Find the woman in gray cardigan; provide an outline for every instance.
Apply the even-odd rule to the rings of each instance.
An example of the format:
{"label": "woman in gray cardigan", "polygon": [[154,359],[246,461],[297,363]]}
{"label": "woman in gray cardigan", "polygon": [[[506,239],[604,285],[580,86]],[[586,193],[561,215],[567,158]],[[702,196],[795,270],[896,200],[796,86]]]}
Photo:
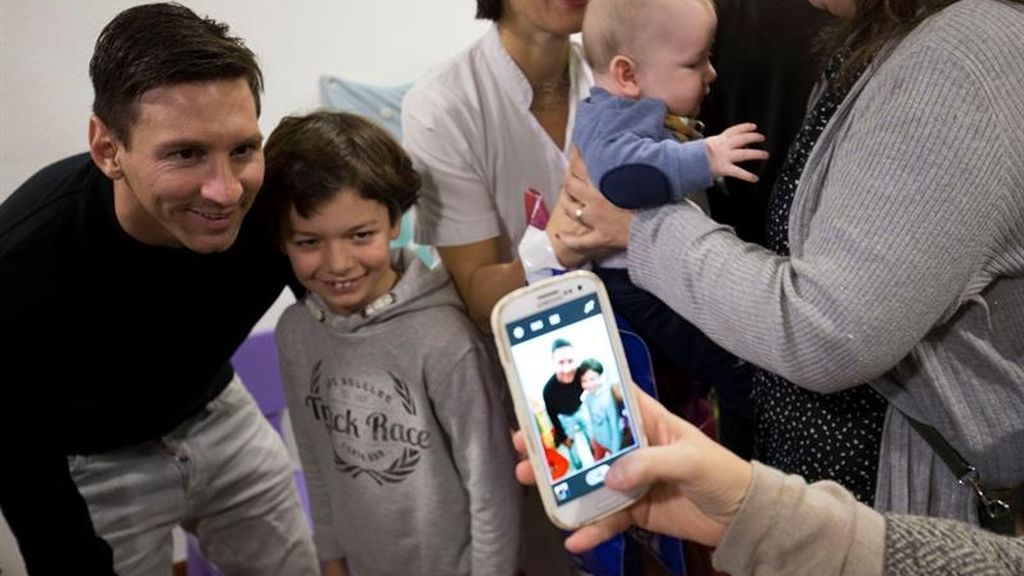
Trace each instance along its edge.
{"label": "woman in gray cardigan", "polygon": [[1020,0],[815,0],[815,4],[862,24],[849,39],[851,69],[864,66],[810,152],[788,216],[788,257],[740,241],[729,228],[717,224],[691,205],[677,205],[633,213],[612,206],[587,182],[585,168],[577,158],[560,204],[565,213],[580,216],[581,230],[555,238],[556,250],[595,254],[606,248],[627,248],[631,280],[652,292],[728,350],[809,390],[830,394],[867,382],[889,402],[883,428],[875,508],[978,522],[975,494],[963,485],[910,423],[908,416],[934,427],[980,474],[982,485],[1003,490],[1024,485],[1024,182],[1024,8]]}

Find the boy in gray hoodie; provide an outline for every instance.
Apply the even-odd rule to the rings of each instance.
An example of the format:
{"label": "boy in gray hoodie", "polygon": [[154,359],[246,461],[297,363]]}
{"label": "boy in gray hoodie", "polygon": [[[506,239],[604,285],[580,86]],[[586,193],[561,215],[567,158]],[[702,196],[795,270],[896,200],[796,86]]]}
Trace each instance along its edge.
{"label": "boy in gray hoodie", "polygon": [[409,575],[512,575],[518,570],[520,493],[513,474],[515,459],[503,406],[504,385],[444,268],[428,269],[411,251],[391,250],[388,243],[399,235],[401,215],[414,204],[420,181],[403,149],[381,128],[353,114],[317,112],[307,116],[285,118],[267,140],[264,190],[273,211],[273,226],[297,278],[309,293],[283,313],[276,332],[287,399],[310,496],[317,549],[326,575],[347,574],[346,565],[361,576]]}

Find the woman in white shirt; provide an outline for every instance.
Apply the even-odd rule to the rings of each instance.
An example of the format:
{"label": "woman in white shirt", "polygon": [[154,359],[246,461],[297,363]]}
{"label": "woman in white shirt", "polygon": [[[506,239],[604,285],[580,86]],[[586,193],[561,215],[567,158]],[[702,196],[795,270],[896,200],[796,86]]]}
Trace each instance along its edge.
{"label": "woman in white shirt", "polygon": [[476,323],[488,331],[489,313],[499,297],[524,284],[524,273],[515,250],[527,227],[523,195],[529,187],[541,192],[557,226],[562,218],[553,208],[566,173],[569,142],[576,102],[587,95],[593,80],[583,61],[580,47],[569,36],[580,31],[587,0],[477,0],[477,17],[495,22],[481,39],[416,82],[403,103],[403,143],[423,178],[416,231],[416,242],[435,246]]}

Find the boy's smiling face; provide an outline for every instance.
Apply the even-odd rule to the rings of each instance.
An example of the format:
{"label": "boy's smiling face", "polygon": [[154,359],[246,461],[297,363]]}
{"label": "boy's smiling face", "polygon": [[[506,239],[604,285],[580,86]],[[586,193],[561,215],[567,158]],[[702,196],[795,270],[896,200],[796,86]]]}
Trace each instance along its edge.
{"label": "boy's smiling face", "polygon": [[706,0],[664,0],[658,7],[659,14],[650,20],[653,24],[639,41],[639,53],[635,55],[636,63],[636,77],[641,97],[654,98],[664,102],[672,114],[683,116],[695,116],[699,111],[700,105],[717,75],[709,60],[717,22],[713,9]]}
{"label": "boy's smiling face", "polygon": [[592,369],[587,369],[581,376],[581,385],[584,390],[592,390],[600,387],[601,381],[600,383],[601,374]]}
{"label": "boy's smiling face", "polygon": [[307,289],[321,297],[333,313],[346,316],[360,311],[376,299],[391,290],[399,277],[391,265],[389,243],[400,234],[400,222],[391,223],[387,207],[380,202],[364,198],[352,189],[344,188],[307,218],[303,217],[292,207],[290,211],[284,247],[298,281]]}

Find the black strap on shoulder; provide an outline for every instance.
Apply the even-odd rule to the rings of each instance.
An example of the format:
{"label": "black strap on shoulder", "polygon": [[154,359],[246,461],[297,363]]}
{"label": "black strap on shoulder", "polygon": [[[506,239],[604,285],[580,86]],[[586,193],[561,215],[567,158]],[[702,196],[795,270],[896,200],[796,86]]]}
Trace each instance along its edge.
{"label": "black strap on shoulder", "polygon": [[943,461],[960,483],[972,489],[977,497],[979,522],[982,527],[997,533],[1011,535],[1016,533],[1016,515],[1024,511],[1024,484],[1008,489],[991,489],[982,485],[980,473],[933,427],[911,417],[904,412],[903,415],[911,425],[926,441]]}

